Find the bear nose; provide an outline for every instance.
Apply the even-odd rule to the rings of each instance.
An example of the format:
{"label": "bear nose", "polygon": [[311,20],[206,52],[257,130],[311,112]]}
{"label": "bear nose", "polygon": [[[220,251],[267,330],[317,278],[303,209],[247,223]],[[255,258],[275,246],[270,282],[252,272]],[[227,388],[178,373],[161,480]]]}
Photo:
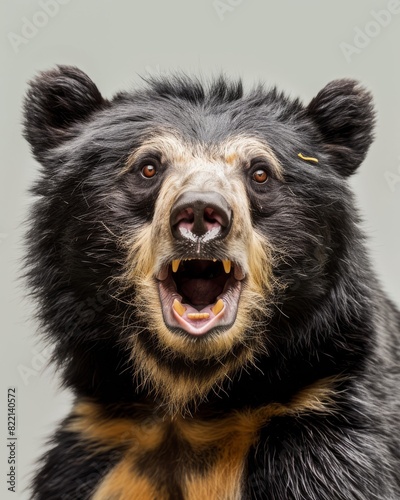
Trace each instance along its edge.
{"label": "bear nose", "polygon": [[220,194],[216,192],[207,192],[187,191],[179,196],[172,208],[170,218],[170,225],[173,236],[177,239],[190,239],[194,236],[201,237],[208,233],[210,237],[206,240],[221,239],[226,237],[230,230],[232,219],[232,210],[225,198]]}

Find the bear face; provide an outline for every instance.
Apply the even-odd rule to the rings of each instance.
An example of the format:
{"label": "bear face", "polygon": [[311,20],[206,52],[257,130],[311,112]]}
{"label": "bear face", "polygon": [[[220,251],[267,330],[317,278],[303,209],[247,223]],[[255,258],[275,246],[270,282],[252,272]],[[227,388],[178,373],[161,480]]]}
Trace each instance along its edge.
{"label": "bear face", "polygon": [[[331,342],[342,353],[326,364],[326,374],[339,373],[366,349],[369,336],[333,334],[333,324],[342,322],[341,314],[365,324],[368,307],[358,310],[357,299],[373,287],[346,178],[359,167],[372,141],[374,114],[369,93],[352,80],[332,81],[306,106],[275,91],[258,88],[245,95],[240,83],[232,84],[221,79],[208,86],[182,77],[150,81],[147,88],[131,93],[120,93],[111,100],[104,99],[92,81],[79,69],[62,66],[39,75],[32,83],[25,102],[25,135],[42,167],[42,176],[32,191],[39,197],[34,207],[29,237],[28,277],[41,305],[41,318],[51,340],[56,343],[55,358],[63,366],[65,381],[82,395],[110,398],[116,387],[127,394],[138,387],[172,412],[183,411],[249,368],[266,359],[262,370],[267,380],[291,371],[298,376],[290,360],[317,357],[320,346]],[[319,355],[332,359],[332,346]]]}

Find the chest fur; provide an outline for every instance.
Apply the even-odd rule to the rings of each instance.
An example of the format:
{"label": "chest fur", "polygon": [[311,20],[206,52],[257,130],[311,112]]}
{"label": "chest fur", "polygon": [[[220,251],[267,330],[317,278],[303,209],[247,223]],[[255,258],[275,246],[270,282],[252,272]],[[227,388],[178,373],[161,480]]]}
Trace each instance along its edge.
{"label": "chest fur", "polygon": [[89,450],[96,452],[123,450],[122,457],[99,482],[92,496],[92,500],[181,500],[194,500],[213,499],[234,500],[242,498],[242,492],[245,481],[247,458],[251,447],[257,443],[260,431],[273,417],[295,415],[305,411],[324,411],[329,401],[329,388],[320,384],[303,390],[294,400],[287,404],[275,403],[256,409],[234,412],[221,418],[215,417],[210,419],[150,416],[135,419],[106,417],[99,406],[88,401],[77,405],[70,429],[81,434],[82,439],[87,441]]}

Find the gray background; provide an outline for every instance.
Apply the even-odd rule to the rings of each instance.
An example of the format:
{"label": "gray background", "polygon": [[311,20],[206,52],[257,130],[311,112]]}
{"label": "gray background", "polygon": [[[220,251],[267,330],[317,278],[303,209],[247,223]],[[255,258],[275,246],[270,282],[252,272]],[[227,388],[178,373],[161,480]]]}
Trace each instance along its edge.
{"label": "gray background", "polygon": [[[26,292],[24,284],[15,280],[21,266],[23,223],[29,204],[27,189],[37,174],[37,165],[30,155],[28,146],[21,138],[21,101],[28,80],[38,71],[60,63],[77,65],[88,73],[106,96],[141,82],[139,76],[178,70],[208,76],[222,71],[234,77],[241,75],[248,86],[257,81],[273,84],[308,102],[329,80],[348,75],[359,79],[373,92],[378,113],[376,140],[362,169],[352,180],[369,238],[370,253],[378,274],[392,298],[400,303],[399,261],[400,249],[399,219],[400,209],[400,146],[398,141],[400,128],[400,14],[386,16],[384,28],[375,23],[373,13],[394,5],[392,1],[345,1],[297,0],[276,2],[264,0],[222,0],[218,14],[215,1],[176,0],[160,1],[65,0],[51,17],[43,17],[43,1],[2,0],[1,5],[2,54],[1,91],[1,150],[3,154],[0,182],[1,349],[0,434],[0,497],[28,499],[29,495],[23,490],[34,467],[33,462],[43,448],[45,439],[72,403],[70,396],[59,389],[57,379],[51,368],[43,369],[46,353],[35,334],[34,307],[24,296]],[[18,387],[18,495],[7,494],[6,486],[6,391],[9,386]],[[354,45],[357,29],[372,35],[356,42],[365,46],[346,59],[341,43]],[[25,43],[14,42],[28,23],[34,21],[42,25],[36,33],[31,31]]]}

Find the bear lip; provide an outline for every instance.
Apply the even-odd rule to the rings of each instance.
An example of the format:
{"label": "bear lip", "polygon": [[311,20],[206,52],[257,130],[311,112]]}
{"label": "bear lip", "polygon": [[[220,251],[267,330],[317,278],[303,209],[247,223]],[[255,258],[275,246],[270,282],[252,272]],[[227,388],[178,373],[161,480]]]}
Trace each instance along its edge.
{"label": "bear lip", "polygon": [[167,327],[174,331],[178,330],[183,331],[195,337],[200,337],[214,329],[225,330],[232,326],[236,318],[242,286],[242,282],[245,278],[242,268],[237,264],[232,263],[231,269],[227,268],[222,261],[193,259],[179,261],[179,266],[170,264],[163,267],[156,276],[164,321]]}

